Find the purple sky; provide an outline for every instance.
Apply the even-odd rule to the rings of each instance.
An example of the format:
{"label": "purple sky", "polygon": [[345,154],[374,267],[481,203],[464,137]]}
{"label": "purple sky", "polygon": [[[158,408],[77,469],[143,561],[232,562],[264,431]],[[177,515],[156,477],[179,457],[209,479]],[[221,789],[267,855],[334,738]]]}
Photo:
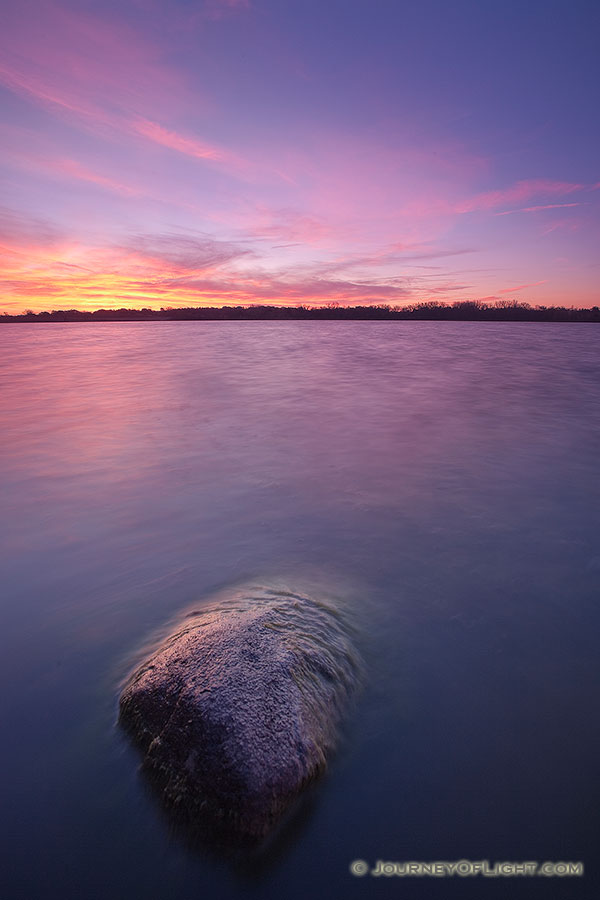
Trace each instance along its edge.
{"label": "purple sky", "polygon": [[0,40],[1,156],[0,222],[2,310],[250,303],[411,303],[422,300],[517,299],[537,304],[591,306],[599,303],[600,171],[598,110],[600,6],[597,2],[442,0],[130,0],[104,2],[21,0],[3,4]]}

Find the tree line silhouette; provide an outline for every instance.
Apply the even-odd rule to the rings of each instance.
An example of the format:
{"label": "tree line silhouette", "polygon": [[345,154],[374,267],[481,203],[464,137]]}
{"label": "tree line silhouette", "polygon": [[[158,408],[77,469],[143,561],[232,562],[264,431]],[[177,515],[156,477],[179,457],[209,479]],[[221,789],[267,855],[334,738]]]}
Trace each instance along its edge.
{"label": "tree line silhouette", "polygon": [[13,315],[6,313],[0,315],[0,322],[71,322],[100,321],[110,322],[199,320],[203,321],[218,320],[386,320],[485,321],[515,321],[600,322],[600,308],[596,306],[589,308],[579,308],[560,306],[535,306],[519,301],[497,301],[492,304],[481,301],[458,301],[450,304],[434,301],[428,301],[405,306],[392,306],[388,304],[344,306],[334,301],[321,306],[283,306],[262,305],[176,308],[164,307],[159,309],[141,308],[98,309],[93,311],[67,310],[55,310],[36,313],[29,311]]}

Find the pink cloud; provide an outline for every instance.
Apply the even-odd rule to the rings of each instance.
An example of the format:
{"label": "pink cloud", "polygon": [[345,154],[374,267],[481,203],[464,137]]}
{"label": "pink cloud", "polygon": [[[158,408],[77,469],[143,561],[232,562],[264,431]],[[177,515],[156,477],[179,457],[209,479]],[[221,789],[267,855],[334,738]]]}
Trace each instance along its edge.
{"label": "pink cloud", "polygon": [[0,245],[5,250],[9,249],[13,252],[19,253],[23,251],[40,249],[45,250],[56,247],[63,239],[62,233],[52,224],[45,220],[23,214],[19,212],[0,206]]}
{"label": "pink cloud", "polygon": [[[53,178],[86,182],[102,188],[114,194],[126,197],[139,197],[146,196],[146,192],[136,183],[129,183],[122,177],[114,178],[110,171],[99,171],[95,165],[90,166],[76,159],[61,154],[61,145],[54,139],[44,135],[40,135],[30,129],[8,124],[0,126],[0,144],[3,148],[3,161],[5,165],[37,175],[49,175]],[[110,158],[103,165],[114,168],[114,163]]]}
{"label": "pink cloud", "polygon": [[461,214],[470,212],[491,210],[505,205],[525,202],[535,197],[562,196],[584,189],[584,185],[575,183],[538,179],[518,181],[513,187],[478,194],[468,200],[459,203],[456,207],[456,212]]}
{"label": "pink cloud", "polygon": [[547,279],[532,283],[524,284],[511,288],[507,288],[499,290],[498,293],[502,294],[516,292],[527,288],[536,287],[547,283]]}
{"label": "pink cloud", "polygon": [[133,187],[91,170],[87,168],[75,160],[69,159],[58,159],[56,160],[41,161],[41,165],[46,167],[49,171],[53,171],[59,174],[98,185],[115,193],[127,196],[140,196],[140,191]]}
{"label": "pink cloud", "polygon": [[186,86],[173,69],[161,62],[159,51],[122,20],[112,22],[107,19],[80,9],[75,11],[46,0],[22,0],[5,11],[0,43],[3,53],[2,77],[8,85],[29,93],[43,101],[61,106],[78,113],[111,118],[120,111],[141,114],[159,109],[165,114],[179,107],[179,98],[186,96]]}
{"label": "pink cloud", "polygon": [[147,138],[156,143],[195,158],[216,161],[223,161],[227,155],[223,150],[203,143],[194,138],[186,137],[174,131],[168,129],[153,121],[139,119],[133,123],[132,128],[135,132]]}
{"label": "pink cloud", "polygon": [[6,211],[0,218],[0,235],[7,234],[11,243],[0,264],[0,276],[5,308],[10,309],[19,304],[34,308],[94,308],[122,303],[129,305],[185,305],[233,303],[320,303],[326,300],[338,300],[343,303],[406,302],[420,298],[424,292],[437,296],[451,296],[467,287],[442,274],[431,276],[403,275],[357,278],[301,264],[283,269],[267,269],[256,254],[242,245],[202,235],[174,233],[137,235],[118,244],[100,246],[71,241],[64,235],[47,227],[43,222],[19,216]]}
{"label": "pink cloud", "polygon": [[[134,0],[135,6],[157,10],[153,26],[140,16],[140,31],[131,27],[131,8],[122,14],[118,5],[75,4],[68,9],[50,0],[22,0],[7,7],[0,39],[0,81],[13,92],[34,102],[63,123],[63,128],[31,109],[15,109],[15,122],[27,123],[36,141],[28,140],[23,123],[8,152],[10,165],[92,185],[122,197],[143,197],[145,202],[124,204],[83,190],[70,190],[56,215],[73,217],[79,228],[110,228],[104,247],[78,245],[79,238],[35,251],[49,283],[57,276],[74,297],[95,291],[145,290],[205,303],[201,290],[221,291],[224,298],[243,294],[256,300],[295,295],[301,301],[322,291],[326,297],[395,299],[423,290],[433,295],[473,289],[447,272],[407,281],[404,272],[425,269],[426,261],[441,261],[429,269],[456,268],[461,263],[442,260],[480,249],[479,224],[460,217],[469,212],[488,212],[490,231],[495,231],[491,217],[565,208],[564,218],[547,230],[572,227],[563,221],[582,217],[568,212],[574,192],[598,188],[569,181],[533,178],[495,190],[479,190],[497,184],[490,162],[457,141],[415,137],[415,121],[383,138],[384,133],[351,125],[344,131],[335,114],[325,120],[317,106],[307,110],[307,121],[290,116],[285,129],[269,123],[269,103],[257,110],[255,121],[235,114],[246,95],[228,76],[220,80],[222,62],[209,42],[227,28],[207,22],[207,10],[229,14],[249,9],[248,0],[215,0],[174,6],[172,23],[168,4]],[[200,242],[179,250],[163,235],[159,246],[148,239],[129,242],[115,238],[127,224],[135,231],[147,220],[158,228],[209,227],[253,253]],[[56,184],[35,196],[40,179],[18,177],[12,189],[25,187],[24,203],[34,207],[57,195]],[[191,18],[199,30],[188,36],[175,63],[172,25],[179,36]],[[214,111],[202,87],[209,72],[225,106]],[[86,287],[75,277],[78,271],[94,273]],[[218,127],[231,137],[231,149],[220,144]],[[272,70],[281,74],[278,57],[268,56]],[[524,267],[515,280],[538,274]],[[261,253],[264,268],[249,272]],[[157,32],[160,21],[161,35],[149,41],[142,35]],[[64,122],[87,133],[74,136]],[[223,170],[245,184],[223,178]],[[15,265],[8,281],[18,281]],[[192,65],[190,47],[199,63]],[[194,77],[201,87],[192,91]]]}
{"label": "pink cloud", "polygon": [[196,159],[213,161],[239,168],[243,165],[234,155],[195,136],[182,134],[167,124],[172,118],[209,104],[197,89],[192,92],[178,73],[160,61],[159,51],[121,21],[114,24],[82,11],[74,12],[41,0],[31,9],[32,4],[24,0],[11,11],[0,39],[3,61],[0,65],[0,84],[87,130],[114,138],[115,134],[132,135],[175,150]]}
{"label": "pink cloud", "polygon": [[545,236],[553,232],[558,231],[575,232],[579,230],[581,226],[579,222],[573,219],[568,219],[564,218],[554,222],[542,230],[541,234]]}
{"label": "pink cloud", "polygon": [[11,68],[8,64],[0,63],[0,82],[6,87],[13,92],[27,95],[44,105],[56,106],[70,113],[98,118],[102,121],[107,121],[107,117],[103,117],[99,109],[87,102],[83,102],[68,92],[64,92],[57,88],[53,88],[44,77],[38,77],[30,72],[24,72]]}
{"label": "pink cloud", "polygon": [[186,136],[149,119],[140,117],[130,120],[120,113],[109,113],[97,105],[83,98],[71,98],[68,92],[61,89],[53,89],[44,82],[38,82],[34,76],[23,76],[0,64],[0,80],[10,89],[20,93],[24,93],[41,103],[75,116],[88,128],[113,131],[130,134],[146,139],[155,144],[170,148],[193,158],[221,163],[239,171],[244,168],[244,162],[238,157],[222,148],[202,142],[194,137]]}
{"label": "pink cloud", "polygon": [[[370,235],[374,243],[389,239],[390,230],[395,229],[400,239],[412,242],[437,238],[456,215],[455,207],[475,179],[487,172],[488,163],[457,144],[438,144],[435,149],[405,143],[395,146],[379,143],[368,135],[343,133],[322,129],[303,135],[301,141],[286,140],[282,145],[269,144],[269,159],[261,149],[262,166],[278,176],[289,185],[288,196],[299,195],[310,215],[333,224],[347,232],[349,228],[358,234]],[[292,199],[288,206],[297,206]]]}
{"label": "pink cloud", "polygon": [[325,217],[290,208],[272,209],[265,206],[257,206],[256,211],[256,218],[247,225],[253,237],[281,241],[306,244],[325,244],[333,238],[339,239],[343,234],[342,230]]}

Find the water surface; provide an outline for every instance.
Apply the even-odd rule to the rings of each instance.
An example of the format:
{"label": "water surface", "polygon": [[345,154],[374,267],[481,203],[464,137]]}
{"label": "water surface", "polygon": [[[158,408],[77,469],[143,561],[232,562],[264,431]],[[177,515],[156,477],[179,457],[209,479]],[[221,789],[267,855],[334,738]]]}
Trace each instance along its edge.
{"label": "water surface", "polygon": [[[584,324],[186,322],[174,323],[5,325],[0,329],[2,384],[2,724],[0,755],[4,796],[1,844],[4,898],[172,900],[392,896],[591,898],[597,896],[598,610],[600,579],[600,372],[598,327]],[[190,848],[172,831],[137,773],[137,757],[115,726],[118,686],[148,640],[183,610],[239,583],[304,585],[362,608],[370,679],[342,751],[297,823],[263,862],[240,869]],[[585,879],[437,880],[352,878],[347,867],[355,860],[584,860]]]}

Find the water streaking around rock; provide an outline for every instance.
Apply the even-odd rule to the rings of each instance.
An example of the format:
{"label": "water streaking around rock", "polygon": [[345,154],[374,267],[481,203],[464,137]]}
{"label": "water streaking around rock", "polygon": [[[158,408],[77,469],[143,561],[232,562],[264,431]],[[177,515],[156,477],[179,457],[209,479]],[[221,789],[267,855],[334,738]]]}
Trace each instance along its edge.
{"label": "water streaking around rock", "polygon": [[188,615],[130,677],[120,697],[120,720],[144,752],[143,766],[159,787],[165,801],[199,831],[216,831],[226,838],[257,843],[264,838],[306,786],[322,772],[338,741],[339,730],[359,678],[360,665],[347,618],[336,605],[285,591],[255,588],[224,598]]}

